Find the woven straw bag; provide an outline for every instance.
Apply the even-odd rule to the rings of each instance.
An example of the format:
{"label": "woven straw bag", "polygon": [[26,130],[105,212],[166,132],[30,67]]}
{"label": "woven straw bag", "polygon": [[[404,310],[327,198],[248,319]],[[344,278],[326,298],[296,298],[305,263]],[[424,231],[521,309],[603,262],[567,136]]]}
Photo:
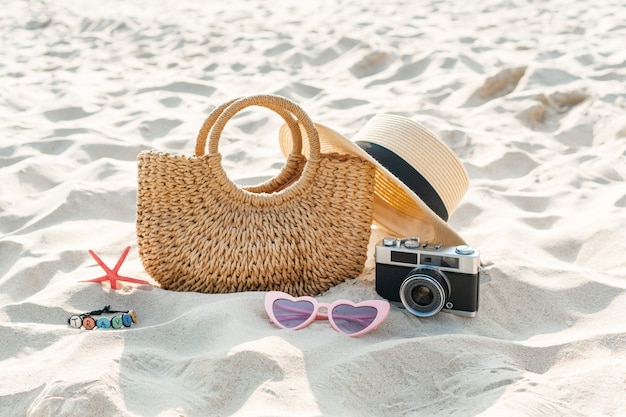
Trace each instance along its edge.
{"label": "woven straw bag", "polygon": [[[259,95],[234,100],[219,107],[206,119],[197,137],[195,157],[173,155],[151,151],[139,154],[137,228],[139,251],[145,270],[165,289],[211,293],[278,290],[295,295],[316,295],[349,278],[356,277],[361,273],[366,259],[371,227],[374,183],[374,169],[372,164],[359,157],[335,153],[322,155],[315,125],[300,107],[286,98],[270,95]],[[218,142],[227,121],[248,106],[263,106],[283,116],[294,138],[293,150],[279,174],[265,183],[249,187],[239,187],[229,179],[221,164]],[[310,149],[310,159],[303,157],[301,132],[307,135]],[[208,136],[208,154],[204,153]]]}

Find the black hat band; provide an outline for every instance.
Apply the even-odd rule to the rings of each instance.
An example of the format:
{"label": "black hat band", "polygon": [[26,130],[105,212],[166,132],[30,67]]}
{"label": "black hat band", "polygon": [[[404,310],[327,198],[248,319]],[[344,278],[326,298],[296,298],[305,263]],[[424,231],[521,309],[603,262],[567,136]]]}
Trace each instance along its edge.
{"label": "black hat band", "polygon": [[412,166],[404,159],[391,150],[376,143],[365,141],[356,141],[355,143],[401,181],[410,189],[435,213],[442,219],[447,222],[449,214],[441,197],[428,181]]}

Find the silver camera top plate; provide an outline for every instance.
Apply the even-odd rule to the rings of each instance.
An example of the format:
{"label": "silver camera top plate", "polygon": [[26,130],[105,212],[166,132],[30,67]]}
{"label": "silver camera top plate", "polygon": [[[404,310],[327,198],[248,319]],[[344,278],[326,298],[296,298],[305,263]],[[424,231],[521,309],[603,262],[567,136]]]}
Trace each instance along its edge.
{"label": "silver camera top plate", "polygon": [[456,246],[451,246],[431,245],[427,243],[420,245],[418,238],[397,239],[393,238],[384,238],[381,246],[376,246],[375,251],[376,263],[408,267],[422,265],[431,265],[443,271],[449,271],[472,274],[478,273],[480,262],[480,252],[466,245]]}

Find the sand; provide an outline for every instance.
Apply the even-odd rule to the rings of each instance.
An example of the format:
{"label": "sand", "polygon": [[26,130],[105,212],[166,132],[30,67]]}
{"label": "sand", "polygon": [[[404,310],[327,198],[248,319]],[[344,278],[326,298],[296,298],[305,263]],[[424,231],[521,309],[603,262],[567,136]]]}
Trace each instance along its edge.
{"label": "sand", "polygon": [[[626,10],[620,1],[421,1],[240,1],[226,2],[89,0],[78,2],[16,1],[3,4],[0,80],[0,416],[626,416],[626,186],[626,48]],[[119,273],[153,282],[142,267],[135,236],[137,153],[151,149],[178,154],[192,154],[196,132],[212,108],[236,96],[275,93],[297,101],[314,120],[331,126],[351,138],[374,114],[389,113],[410,117],[437,133],[459,155],[471,178],[470,189],[449,222],[482,255],[479,313],[472,319],[444,313],[422,320],[395,306],[378,330],[359,338],[346,338],[322,320],[295,332],[275,328],[264,313],[262,292],[216,295],[166,291],[155,285],[126,285],[116,292],[107,284],[80,282],[104,274],[88,252],[91,248],[111,267],[127,245],[132,248]],[[226,170],[233,180],[251,184],[276,174],[284,162],[276,137],[281,118],[259,109],[232,120],[220,145]],[[67,325],[68,316],[108,306],[136,310],[140,321],[127,330],[76,330]],[[363,274],[319,296],[319,301],[375,299],[375,267],[371,249]],[[374,229],[370,250],[385,233]]]}

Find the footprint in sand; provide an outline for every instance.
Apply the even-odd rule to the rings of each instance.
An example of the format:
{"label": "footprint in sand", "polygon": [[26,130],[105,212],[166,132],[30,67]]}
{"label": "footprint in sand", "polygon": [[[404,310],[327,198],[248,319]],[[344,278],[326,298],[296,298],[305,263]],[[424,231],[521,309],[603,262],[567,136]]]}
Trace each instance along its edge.
{"label": "footprint in sand", "polygon": [[552,228],[561,218],[560,216],[548,215],[549,216],[539,215],[540,216],[528,217],[523,217],[519,219],[526,224],[535,229],[540,230],[548,230]]}
{"label": "footprint in sand", "polygon": [[89,116],[94,113],[87,112],[81,107],[65,107],[67,108],[56,109],[44,112],[43,114],[49,121],[54,122],[59,122],[69,120],[74,120],[82,118]]}
{"label": "footprint in sand", "polygon": [[362,78],[370,76],[383,71],[388,68],[395,59],[393,55],[389,53],[381,51],[375,51],[368,54],[350,67],[349,71],[357,78]]}
{"label": "footprint in sand", "polygon": [[568,112],[578,105],[582,103],[590,97],[588,93],[582,89],[573,89],[575,90],[564,92],[557,91],[547,95],[541,94],[536,97],[536,103],[520,113],[517,117],[524,125],[533,130],[548,131],[552,131],[557,130],[560,126],[560,120],[564,118]]}
{"label": "footprint in sand", "polygon": [[164,137],[173,129],[182,124],[182,121],[177,119],[169,119],[161,118],[159,119],[143,121],[140,127],[140,133],[144,139],[154,139]]}
{"label": "footprint in sand", "polygon": [[425,58],[409,63],[404,63],[399,67],[397,69],[395,73],[389,77],[372,81],[365,87],[371,87],[383,84],[383,85],[394,82],[408,80],[416,78],[427,70],[431,63],[431,58]]}
{"label": "footprint in sand", "polygon": [[539,163],[534,159],[528,153],[519,151],[510,151],[482,166],[475,165],[470,163],[466,163],[466,167],[475,177],[482,178],[488,178],[501,180],[507,178],[520,178],[525,176],[539,166]]}
{"label": "footprint in sand", "polygon": [[486,79],[482,86],[475,91],[465,104],[465,106],[478,106],[486,102],[510,93],[516,88],[520,80],[524,75],[526,73],[527,67],[523,66],[522,67],[508,68],[501,71],[497,74]]}

